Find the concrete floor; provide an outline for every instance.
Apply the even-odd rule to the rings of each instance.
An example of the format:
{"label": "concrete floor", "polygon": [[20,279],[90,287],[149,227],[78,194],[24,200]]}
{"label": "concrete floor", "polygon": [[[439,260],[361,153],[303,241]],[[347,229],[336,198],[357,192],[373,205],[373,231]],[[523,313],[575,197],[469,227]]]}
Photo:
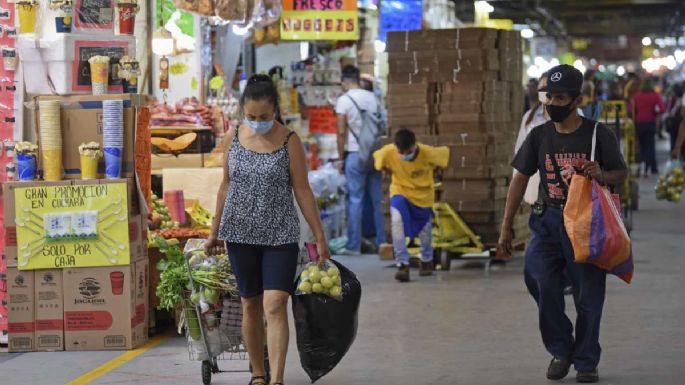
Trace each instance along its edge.
{"label": "concrete floor", "polygon": [[[538,332],[536,309],[523,284],[521,258],[486,278],[480,269],[461,268],[404,284],[393,282],[393,270],[374,256],[338,258],[359,275],[364,290],[357,340],[341,364],[319,383],[323,385],[361,385],[365,384],[400,385],[457,384],[471,385],[492,384],[549,384],[544,375],[550,358],[542,346]],[[653,180],[641,180],[641,206],[635,217],[634,245],[636,272],[633,284],[627,285],[613,276],[609,278],[601,339],[604,353],[600,367],[601,383],[627,385],[676,385],[685,383],[685,302],[682,297],[685,290],[683,247],[685,203],[675,204],[654,201]],[[171,338],[137,358],[98,378],[92,384],[188,385],[201,383],[199,362],[188,362],[186,344],[182,338]],[[117,356],[117,352],[0,354],[0,383],[5,384],[65,384]],[[289,353],[286,380],[289,385],[310,383],[299,364],[297,352],[293,342]],[[247,384],[250,376],[243,373],[217,374],[212,384]],[[222,369],[247,369],[247,362],[220,362]],[[563,383],[575,383],[573,373]]]}

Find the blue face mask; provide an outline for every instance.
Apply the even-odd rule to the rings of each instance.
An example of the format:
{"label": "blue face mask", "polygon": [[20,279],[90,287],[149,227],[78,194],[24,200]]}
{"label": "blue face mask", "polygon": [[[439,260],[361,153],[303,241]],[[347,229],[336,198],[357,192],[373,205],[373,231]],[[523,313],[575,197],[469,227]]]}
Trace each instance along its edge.
{"label": "blue face mask", "polygon": [[274,124],[273,120],[267,121],[251,121],[246,118],[244,121],[256,134],[261,135],[265,135],[272,129]]}
{"label": "blue face mask", "polygon": [[400,159],[404,161],[411,161],[415,159],[416,153],[416,149],[415,151],[409,154],[403,155],[404,154],[400,154]]}

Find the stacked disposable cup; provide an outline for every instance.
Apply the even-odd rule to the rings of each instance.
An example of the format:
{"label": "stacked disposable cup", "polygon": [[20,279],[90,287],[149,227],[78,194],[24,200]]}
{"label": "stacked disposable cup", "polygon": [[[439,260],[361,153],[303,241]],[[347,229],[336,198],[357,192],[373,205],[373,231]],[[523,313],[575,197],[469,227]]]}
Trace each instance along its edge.
{"label": "stacked disposable cup", "polygon": [[123,140],[123,100],[105,100],[103,103],[103,139],[104,143],[105,173],[107,179],[121,178],[121,172],[123,149],[124,145]]}
{"label": "stacked disposable cup", "polygon": [[61,180],[62,174],[62,143],[61,122],[60,101],[39,101],[39,127],[43,161],[44,177],[45,181],[57,181]]}

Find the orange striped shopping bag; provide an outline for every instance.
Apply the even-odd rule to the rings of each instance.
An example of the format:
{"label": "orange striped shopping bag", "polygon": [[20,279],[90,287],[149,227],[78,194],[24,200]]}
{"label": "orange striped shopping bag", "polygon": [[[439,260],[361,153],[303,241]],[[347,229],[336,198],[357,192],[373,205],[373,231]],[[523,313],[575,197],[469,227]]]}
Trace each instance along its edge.
{"label": "orange striped shopping bag", "polygon": [[607,187],[601,185],[596,181],[580,175],[574,175],[572,180],[564,210],[564,222],[565,228],[572,245],[576,263],[591,263],[619,277],[627,283],[631,282],[634,268],[631,241],[625,228],[619,208]]}

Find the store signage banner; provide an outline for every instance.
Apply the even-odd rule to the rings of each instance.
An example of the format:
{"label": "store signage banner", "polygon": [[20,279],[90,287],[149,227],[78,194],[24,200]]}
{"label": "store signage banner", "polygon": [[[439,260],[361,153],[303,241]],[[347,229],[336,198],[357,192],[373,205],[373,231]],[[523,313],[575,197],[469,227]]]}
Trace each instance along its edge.
{"label": "store signage banner", "polygon": [[401,31],[409,31],[422,29],[423,6],[423,0],[392,0],[388,1],[380,1],[379,40],[386,41],[388,32]]}
{"label": "store signage banner", "polygon": [[357,6],[356,0],[283,0],[283,12],[281,18],[281,40],[359,40],[359,28]]}
{"label": "store signage banner", "polygon": [[38,186],[15,189],[15,202],[17,233],[17,253],[19,269],[24,270],[56,268],[125,265],[130,264],[127,188],[126,183],[114,183],[110,184],[99,184],[56,186]]}

